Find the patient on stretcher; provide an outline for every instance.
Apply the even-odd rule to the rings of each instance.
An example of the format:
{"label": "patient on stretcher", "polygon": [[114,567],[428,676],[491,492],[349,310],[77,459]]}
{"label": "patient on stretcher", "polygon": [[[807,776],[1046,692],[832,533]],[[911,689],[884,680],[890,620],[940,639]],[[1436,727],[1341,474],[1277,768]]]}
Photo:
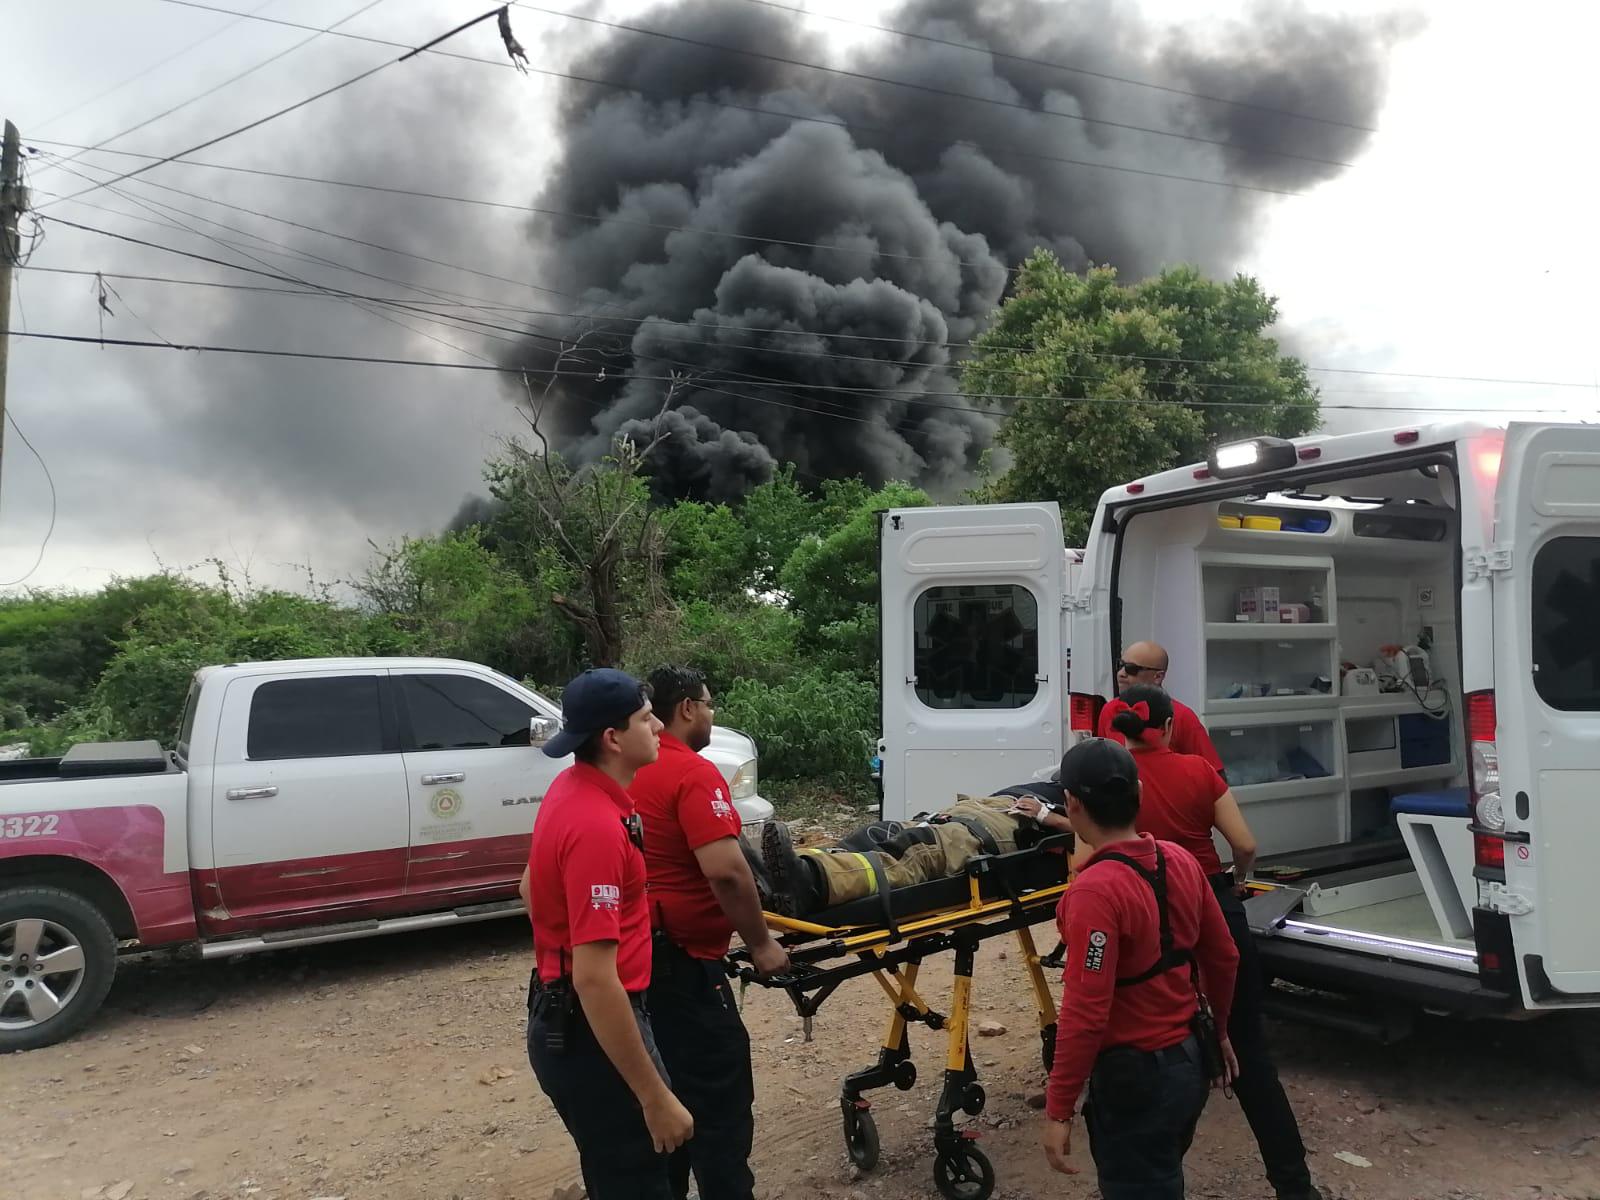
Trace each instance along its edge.
{"label": "patient on stretcher", "polygon": [[883,893],[964,875],[970,861],[981,855],[999,855],[1029,849],[1048,835],[1034,819],[1015,808],[1019,796],[1034,795],[1047,805],[1060,804],[1060,784],[1036,783],[1011,786],[990,796],[959,796],[954,804],[935,814],[920,816],[908,822],[876,822],[859,828],[832,846],[795,848],[783,822],[773,820],[763,829],[762,856],[767,908],[786,916],[803,917]]}

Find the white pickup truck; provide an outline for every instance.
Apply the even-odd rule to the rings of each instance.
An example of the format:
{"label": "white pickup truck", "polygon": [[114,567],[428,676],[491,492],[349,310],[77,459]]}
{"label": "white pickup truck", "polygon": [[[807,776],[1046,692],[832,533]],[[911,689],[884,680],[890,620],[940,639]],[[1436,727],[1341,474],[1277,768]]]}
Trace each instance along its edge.
{"label": "white pickup truck", "polygon": [[[559,728],[560,706],[488,667],[455,660],[351,658],[212,666],[194,675],[174,752],[152,742],[75,745],[63,758],[0,762],[0,1052],[32,1049],[68,1038],[92,1018],[110,988],[120,953],[166,948],[212,958],[467,922],[521,913],[516,894],[539,801],[567,760],[552,760],[536,749]],[[747,829],[756,837],[773,808],[757,794],[757,751],[750,738],[718,727],[704,755],[720,768]]]}

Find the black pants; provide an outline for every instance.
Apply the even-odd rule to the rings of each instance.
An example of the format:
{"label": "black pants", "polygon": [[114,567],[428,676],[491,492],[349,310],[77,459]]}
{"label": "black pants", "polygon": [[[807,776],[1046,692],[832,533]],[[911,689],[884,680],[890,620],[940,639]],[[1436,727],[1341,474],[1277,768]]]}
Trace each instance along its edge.
{"label": "black pants", "polygon": [[1228,1032],[1241,1072],[1232,1089],[1257,1141],[1268,1179],[1279,1196],[1296,1197],[1310,1193],[1311,1181],[1297,1121],[1280,1080],[1266,1037],[1263,1016],[1264,984],[1255,943],[1242,902],[1233,892],[1231,876],[1212,877],[1214,890],[1240,957]]}
{"label": "black pants", "polygon": [[[539,1085],[549,1098],[577,1147],[583,1180],[589,1200],[671,1200],[667,1156],[657,1153],[636,1097],[603,1051],[579,1009],[566,1024],[563,1050],[551,1049],[547,1035],[562,1024],[555,1005],[545,993],[531,1004],[528,1028],[528,1055]],[[660,1069],[661,1064],[648,1016],[640,1004],[634,1010],[643,1042]]]}
{"label": "black pants", "polygon": [[658,1045],[677,1094],[695,1120],[695,1137],[671,1156],[670,1172],[674,1198],[687,1197],[691,1169],[701,1200],[752,1200],[755,1183],[748,1163],[753,1141],[753,1079],[749,1040],[730,983],[719,962],[695,959],[659,935],[654,942],[649,1005]]}
{"label": "black pants", "polygon": [[1197,1047],[1192,1037],[1180,1045],[1152,1053],[1123,1047],[1101,1053],[1091,1074],[1084,1114],[1102,1200],[1182,1200],[1185,1191],[1182,1164],[1208,1096],[1209,1083],[1204,1077]]}

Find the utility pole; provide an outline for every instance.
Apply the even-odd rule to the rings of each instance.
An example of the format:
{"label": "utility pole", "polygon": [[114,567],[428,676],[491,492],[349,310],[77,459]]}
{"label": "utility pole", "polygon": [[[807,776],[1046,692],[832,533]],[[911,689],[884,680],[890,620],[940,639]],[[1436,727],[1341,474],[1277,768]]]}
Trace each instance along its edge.
{"label": "utility pole", "polygon": [[4,124],[3,154],[0,158],[0,462],[3,462],[5,424],[6,384],[8,364],[12,270],[20,254],[19,220],[24,199],[20,182],[20,138],[17,128],[7,119]]}

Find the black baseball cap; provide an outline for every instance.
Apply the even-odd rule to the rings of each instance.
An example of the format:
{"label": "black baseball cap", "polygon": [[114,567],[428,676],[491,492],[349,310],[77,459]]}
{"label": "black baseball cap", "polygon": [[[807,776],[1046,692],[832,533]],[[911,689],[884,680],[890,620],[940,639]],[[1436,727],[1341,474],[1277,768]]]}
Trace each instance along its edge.
{"label": "black baseball cap", "polygon": [[1091,738],[1079,742],[1064,755],[1059,770],[1059,783],[1068,792],[1080,797],[1113,799],[1130,795],[1137,789],[1138,769],[1133,755],[1120,743],[1104,738]]}
{"label": "black baseball cap", "polygon": [[544,754],[554,759],[570,755],[592,735],[605,729],[619,726],[649,702],[648,692],[638,680],[623,671],[607,668],[591,668],[569,682],[562,696],[563,729],[542,747]]}

